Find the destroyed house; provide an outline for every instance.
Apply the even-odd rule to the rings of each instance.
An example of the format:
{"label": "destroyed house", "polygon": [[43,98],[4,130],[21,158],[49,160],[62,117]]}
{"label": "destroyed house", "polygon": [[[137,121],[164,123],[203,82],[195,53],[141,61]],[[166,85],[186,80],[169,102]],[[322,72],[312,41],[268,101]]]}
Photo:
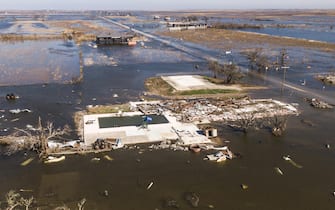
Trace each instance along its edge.
{"label": "destroyed house", "polygon": [[170,31],[178,30],[182,30],[199,29],[206,29],[208,27],[206,23],[194,22],[169,22],[167,26]]}
{"label": "destroyed house", "polygon": [[97,36],[96,39],[96,44],[99,45],[131,45],[133,36],[120,36],[116,37],[110,36],[106,35],[108,36]]}

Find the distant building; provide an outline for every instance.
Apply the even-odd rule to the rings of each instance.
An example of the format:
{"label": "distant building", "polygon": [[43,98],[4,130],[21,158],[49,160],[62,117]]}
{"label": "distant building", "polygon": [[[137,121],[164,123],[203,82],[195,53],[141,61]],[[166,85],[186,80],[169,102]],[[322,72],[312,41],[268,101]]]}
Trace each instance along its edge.
{"label": "distant building", "polygon": [[169,22],[167,26],[170,31],[190,30],[199,29],[205,29],[209,26],[205,23],[195,22]]}
{"label": "distant building", "polygon": [[96,39],[96,44],[99,45],[136,45],[136,41],[133,41],[133,36],[118,36],[118,37],[107,35],[103,35],[101,36],[97,36]]}

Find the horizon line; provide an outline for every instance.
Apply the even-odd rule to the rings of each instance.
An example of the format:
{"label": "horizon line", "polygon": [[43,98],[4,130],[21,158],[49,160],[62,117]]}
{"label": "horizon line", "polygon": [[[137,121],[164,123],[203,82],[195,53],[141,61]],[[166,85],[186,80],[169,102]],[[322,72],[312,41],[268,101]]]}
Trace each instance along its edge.
{"label": "horizon line", "polygon": [[272,10],[283,11],[298,11],[296,10],[304,11],[308,10],[309,11],[335,11],[335,8],[326,8],[328,9],[322,8],[248,8],[250,9],[244,8],[245,9],[239,8],[241,9],[233,8],[230,9],[228,8],[224,9],[167,9],[163,10],[159,9],[145,9],[147,10],[141,9],[0,9],[1,12],[6,11],[140,11],[147,12],[145,11],[156,12],[171,12],[176,11],[174,12],[182,11],[180,12],[187,11],[209,11],[207,12],[216,11],[260,11],[269,10],[274,11]]}

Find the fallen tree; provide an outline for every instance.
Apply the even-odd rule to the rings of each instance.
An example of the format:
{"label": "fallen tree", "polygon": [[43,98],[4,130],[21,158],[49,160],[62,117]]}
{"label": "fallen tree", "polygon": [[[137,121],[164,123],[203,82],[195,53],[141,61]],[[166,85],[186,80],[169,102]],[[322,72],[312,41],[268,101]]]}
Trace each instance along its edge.
{"label": "fallen tree", "polygon": [[52,122],[48,122],[43,126],[40,116],[36,127],[30,126],[25,129],[13,128],[16,130],[12,135],[6,136],[0,138],[0,144],[5,145],[6,150],[4,154],[10,155],[19,151],[24,150],[31,150],[35,151],[42,157],[47,156],[49,151],[48,150],[48,141],[53,138],[56,138],[69,133],[71,129],[66,125],[62,128],[54,128],[54,124]]}

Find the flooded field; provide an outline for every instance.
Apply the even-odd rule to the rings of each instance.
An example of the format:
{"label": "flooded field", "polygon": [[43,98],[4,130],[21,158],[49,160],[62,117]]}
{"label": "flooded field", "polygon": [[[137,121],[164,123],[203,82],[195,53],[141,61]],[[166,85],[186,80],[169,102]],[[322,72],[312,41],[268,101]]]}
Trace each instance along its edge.
{"label": "flooded field", "polygon": [[[187,200],[187,195],[194,191],[200,198],[198,209],[293,209],[333,209],[335,204],[334,192],[335,184],[332,180],[335,175],[335,169],[331,166],[335,164],[335,138],[332,132],[335,115],[334,110],[323,110],[312,108],[303,98],[318,95],[332,102],[335,98],[334,86],[324,84],[314,78],[315,74],[333,72],[335,68],[335,61],[333,52],[291,46],[288,50],[290,68],[287,72],[285,82],[296,86],[305,91],[299,91],[286,87],[282,89],[283,72],[274,70],[257,75],[247,74],[243,82],[266,86],[266,90],[253,91],[248,94],[254,98],[271,98],[297,104],[301,115],[289,117],[287,128],[283,136],[275,138],[267,129],[253,130],[245,134],[220,123],[215,124],[218,128],[223,144],[229,146],[234,152],[239,153],[240,157],[224,163],[205,162],[206,151],[196,154],[188,152],[165,150],[150,150],[147,145],[141,145],[136,149],[121,149],[107,153],[67,156],[65,161],[53,164],[43,164],[33,152],[21,152],[12,156],[0,155],[0,200],[4,202],[6,193],[12,189],[20,191],[23,197],[35,196],[36,202],[31,209],[53,209],[64,204],[73,209],[77,209],[77,202],[86,197],[85,209],[174,209],[168,206],[169,201],[175,201],[181,209],[194,209]],[[75,111],[82,110],[88,105],[115,104],[138,100],[143,97],[145,78],[166,74],[195,73],[195,66],[206,66],[205,60],[156,41],[148,40],[134,47],[123,46],[91,47],[87,41],[77,45],[73,41],[55,40],[45,41],[1,42],[0,61],[0,106],[2,111],[0,121],[0,135],[5,136],[15,131],[15,128],[24,128],[28,125],[36,125],[40,116],[44,122],[49,121],[55,122],[56,127],[68,124],[74,129],[73,115]],[[54,15],[46,18],[56,20],[92,20],[99,25],[120,33],[124,30],[101,20],[80,14],[72,16]],[[199,44],[178,40],[184,46],[208,55],[223,58],[223,49],[217,49]],[[245,56],[238,50],[232,49],[235,62],[245,68],[249,67]],[[31,113],[10,114],[9,109],[31,109]],[[14,101],[8,101],[4,98],[10,92],[20,97]],[[35,158],[27,167],[19,165],[31,156]],[[0,25],[0,31],[10,27],[2,18]],[[268,49],[267,54],[280,52],[280,47]],[[284,159],[288,154],[301,168]],[[138,18],[145,21],[152,14],[145,13]],[[310,18],[299,17],[299,21],[309,23]],[[80,82],[72,83],[72,78],[83,77]],[[74,131],[68,138],[72,140],[78,138]],[[309,39],[319,40],[319,36],[314,34]],[[114,159],[110,161],[103,157],[107,154]],[[275,168],[280,168],[283,174],[279,174]],[[242,189],[241,185],[247,185],[249,189]],[[92,161],[92,158],[100,158],[100,161]],[[277,83],[272,82],[267,78],[273,78]],[[328,40],[321,40],[332,42],[330,34]],[[155,29],[144,29],[151,32]],[[83,66],[82,72],[80,68],[81,62]],[[202,74],[210,74],[206,70]]]}
{"label": "flooded field", "polygon": [[24,41],[26,42],[5,43],[1,43],[0,62],[0,86],[17,85],[40,84],[46,83],[69,82],[73,78],[79,76],[79,58],[78,47],[72,41]]}

